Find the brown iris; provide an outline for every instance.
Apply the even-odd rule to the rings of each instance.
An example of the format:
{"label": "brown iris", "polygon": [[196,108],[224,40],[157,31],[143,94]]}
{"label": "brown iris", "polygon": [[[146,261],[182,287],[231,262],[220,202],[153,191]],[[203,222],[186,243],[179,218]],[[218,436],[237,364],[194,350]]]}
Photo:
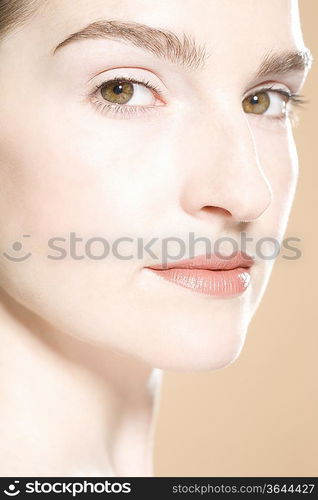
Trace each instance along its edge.
{"label": "brown iris", "polygon": [[113,80],[115,81],[110,81],[103,85],[100,91],[103,98],[108,101],[117,104],[126,104],[130,100],[133,95],[134,91],[134,87],[131,82],[123,81],[119,81]]}
{"label": "brown iris", "polygon": [[270,104],[270,99],[267,92],[260,92],[251,95],[247,97],[243,100],[243,108],[246,113],[248,113],[263,114],[268,108]]}

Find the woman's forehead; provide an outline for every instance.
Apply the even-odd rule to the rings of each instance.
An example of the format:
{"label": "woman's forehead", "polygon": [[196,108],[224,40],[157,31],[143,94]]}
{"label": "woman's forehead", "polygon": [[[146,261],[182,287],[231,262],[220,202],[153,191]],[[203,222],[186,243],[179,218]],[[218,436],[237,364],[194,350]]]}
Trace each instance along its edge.
{"label": "woman's forehead", "polygon": [[[190,70],[204,67],[207,60],[207,75],[212,71],[216,78],[225,76],[241,80],[252,79],[264,61],[272,56],[290,60],[297,64],[301,62],[301,55],[296,62],[293,53],[306,53],[299,21],[298,4],[295,0],[107,0],[39,0],[38,7],[25,24],[11,35],[9,41],[4,41],[1,55],[5,57],[6,45],[8,54],[15,50],[25,65],[31,59],[47,65],[54,61],[56,52],[73,67],[77,61],[92,61],[116,50],[107,43],[107,39],[124,41],[124,50],[132,55],[131,47],[146,48],[164,61],[170,58],[176,62],[190,66]],[[65,55],[65,45],[72,46],[72,50]]]}
{"label": "woman's forehead", "polygon": [[35,14],[28,22],[29,29],[36,29],[37,33],[43,37],[43,42],[53,47],[73,33],[79,31],[89,24],[99,20],[146,24],[152,27],[170,30],[178,34],[185,33],[196,38],[199,43],[207,44],[211,50],[220,46],[232,45],[235,49],[237,42],[242,46],[248,46],[250,52],[257,51],[258,46],[271,44],[290,48],[291,43],[302,44],[297,0],[162,0],[158,1],[150,0],[72,0],[47,0],[40,4]]}

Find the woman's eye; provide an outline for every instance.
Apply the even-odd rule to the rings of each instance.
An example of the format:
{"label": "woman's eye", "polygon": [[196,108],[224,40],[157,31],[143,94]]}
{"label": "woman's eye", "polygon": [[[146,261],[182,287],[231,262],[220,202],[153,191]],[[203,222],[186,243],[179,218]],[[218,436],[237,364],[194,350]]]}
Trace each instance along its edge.
{"label": "woman's eye", "polygon": [[156,99],[152,90],[143,84],[122,80],[112,80],[101,85],[100,90],[100,94],[105,101],[112,104],[123,105],[129,104],[131,106],[151,106],[156,104]]}
{"label": "woman's eye", "polygon": [[289,100],[289,97],[286,91],[286,95],[281,91],[265,90],[267,91],[261,90],[263,91],[256,92],[248,96],[243,100],[242,104],[244,112],[249,113],[261,115],[266,115],[275,117],[281,117],[285,116],[286,112],[286,105]]}

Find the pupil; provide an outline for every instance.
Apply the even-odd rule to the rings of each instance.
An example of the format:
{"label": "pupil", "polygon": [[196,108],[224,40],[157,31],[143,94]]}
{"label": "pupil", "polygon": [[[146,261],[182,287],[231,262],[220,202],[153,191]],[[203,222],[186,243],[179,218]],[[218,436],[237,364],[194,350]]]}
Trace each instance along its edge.
{"label": "pupil", "polygon": [[258,97],[259,96],[255,95],[251,97],[251,103],[253,104],[257,104],[258,102]]}
{"label": "pupil", "polygon": [[113,92],[118,95],[119,94],[121,94],[123,90],[123,85],[121,84],[119,84],[115,86],[114,85]]}

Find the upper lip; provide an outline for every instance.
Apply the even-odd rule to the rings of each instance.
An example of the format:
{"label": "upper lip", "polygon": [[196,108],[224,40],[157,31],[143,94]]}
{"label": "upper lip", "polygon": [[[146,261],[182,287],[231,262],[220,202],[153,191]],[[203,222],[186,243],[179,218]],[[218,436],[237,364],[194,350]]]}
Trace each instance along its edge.
{"label": "upper lip", "polygon": [[231,270],[239,267],[248,268],[254,264],[254,259],[244,252],[237,252],[229,256],[225,256],[213,254],[205,255],[200,255],[193,258],[166,263],[147,266],[148,268],[156,270],[165,269],[195,269],[218,270]]}

